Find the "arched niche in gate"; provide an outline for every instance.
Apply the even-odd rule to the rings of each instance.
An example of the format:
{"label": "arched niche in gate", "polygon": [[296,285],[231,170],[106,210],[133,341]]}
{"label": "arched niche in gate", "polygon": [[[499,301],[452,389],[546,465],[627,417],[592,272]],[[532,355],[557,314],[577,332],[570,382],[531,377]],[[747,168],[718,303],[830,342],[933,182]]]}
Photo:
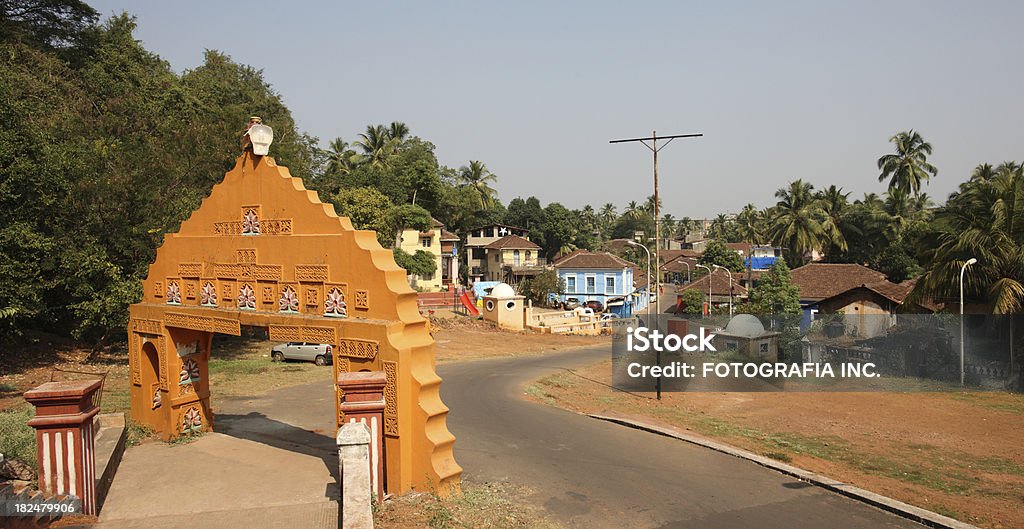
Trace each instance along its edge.
{"label": "arched niche in gate", "polygon": [[380,246],[373,231],[354,230],[348,218],[341,217],[270,157],[246,152],[176,233],[166,235],[144,282],[143,300],[130,308],[129,335],[132,419],[149,426],[168,439],[190,432],[212,430],[215,418],[210,400],[208,365],[213,333],[239,334],[242,325],[267,327],[271,340],[324,343],[333,345],[335,371],[383,370],[387,378],[384,420],[385,476],[389,492],[432,489],[444,494],[456,490],[461,470],[451,454],[455,438],[446,427],[447,410],[439,396],[440,379],[435,372],[435,345],[417,308],[416,295],[407,282],[405,271],[396,265],[391,251]]}

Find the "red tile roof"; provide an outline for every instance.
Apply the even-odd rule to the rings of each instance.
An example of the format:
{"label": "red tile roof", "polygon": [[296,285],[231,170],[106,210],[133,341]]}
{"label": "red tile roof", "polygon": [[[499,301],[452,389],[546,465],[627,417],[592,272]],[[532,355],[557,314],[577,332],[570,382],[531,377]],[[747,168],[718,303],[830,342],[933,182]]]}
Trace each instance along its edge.
{"label": "red tile roof", "polygon": [[489,249],[540,249],[541,247],[534,243],[522,237],[515,235],[507,235],[483,247]]}
{"label": "red tile roof", "polygon": [[634,264],[624,260],[608,252],[591,252],[583,250],[577,250],[555,261],[552,265],[557,268],[607,269],[619,269],[636,266]]}
{"label": "red tile roof", "polygon": [[792,283],[800,288],[800,300],[816,301],[831,297],[858,286],[886,281],[885,275],[879,272],[858,264],[820,263],[811,263],[792,270]]}
{"label": "red tile roof", "polygon": [[[691,283],[677,289],[677,293],[681,293],[687,290],[696,289],[704,293],[708,293],[708,282],[710,276],[711,286],[711,296],[729,296],[730,290],[730,278],[723,272],[717,271],[715,273],[705,276]],[[746,296],[748,292],[746,288],[740,285],[738,276],[739,274],[733,274],[732,287],[732,292],[733,296],[741,297]]]}

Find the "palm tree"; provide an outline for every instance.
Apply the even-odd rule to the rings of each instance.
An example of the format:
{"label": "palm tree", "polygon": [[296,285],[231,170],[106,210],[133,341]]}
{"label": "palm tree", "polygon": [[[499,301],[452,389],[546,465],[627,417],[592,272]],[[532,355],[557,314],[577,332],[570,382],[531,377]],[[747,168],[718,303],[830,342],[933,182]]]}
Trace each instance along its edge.
{"label": "palm tree", "polygon": [[643,207],[639,205],[636,201],[631,201],[627,204],[624,216],[631,219],[637,220],[643,217],[646,213]]}
{"label": "palm tree", "polygon": [[993,313],[1018,314],[1024,311],[1024,171],[1019,164],[1008,162],[999,166],[986,178],[972,179],[937,212],[934,223],[937,233],[931,243],[930,266],[915,286],[912,296],[919,298],[930,297],[937,300],[956,299],[961,265],[972,257],[978,260],[964,278],[965,291],[973,298],[987,300]]}
{"label": "palm tree", "polygon": [[693,220],[688,216],[682,218],[677,225],[677,235],[684,238],[689,234],[693,227]]}
{"label": "palm tree", "polygon": [[895,153],[884,155],[878,159],[877,166],[880,171],[879,182],[889,179],[889,189],[897,188],[915,195],[919,193],[922,181],[927,183],[929,179],[937,174],[937,168],[927,162],[927,156],[932,155],[932,147],[930,143],[924,141],[920,134],[913,130],[901,132],[889,139],[895,146]]}
{"label": "palm tree", "polygon": [[[647,196],[647,198],[643,207],[644,210],[653,218],[655,211],[655,204],[654,195]],[[657,209],[659,212],[662,210],[663,202],[659,196],[657,203]]]}
{"label": "palm tree", "polygon": [[779,189],[774,195],[779,199],[771,228],[770,236],[773,242],[785,248],[788,254],[786,259],[794,266],[801,265],[814,250],[822,250],[826,244],[832,244],[841,250],[847,249],[845,239],[826,212],[821,201],[813,195],[813,185],[798,179],[790,184],[788,188]]}
{"label": "palm tree", "polygon": [[618,218],[617,209],[615,205],[611,203],[606,203],[601,208],[599,212],[599,216],[604,226],[609,226],[615,222]]}
{"label": "palm tree", "polygon": [[390,138],[388,129],[381,125],[367,126],[366,132],[359,134],[360,138],[354,143],[359,146],[363,152],[361,157],[361,161],[368,164],[372,167],[381,168],[386,168],[390,166],[390,158],[394,152],[395,141]]}
{"label": "palm tree", "polygon": [[410,131],[407,125],[402,122],[393,121],[389,126],[387,134],[388,138],[399,143],[403,142],[408,136]]}
{"label": "palm tree", "polygon": [[737,216],[736,221],[738,232],[743,241],[748,242],[753,245],[758,245],[761,237],[759,212],[753,204],[747,204]]}
{"label": "palm tree", "polygon": [[662,233],[664,237],[673,237],[677,229],[677,222],[673,215],[669,214],[662,215],[661,223]]}
{"label": "palm tree", "polygon": [[598,229],[599,221],[598,216],[593,207],[588,204],[580,211],[580,220],[582,225],[587,233],[591,233]]}
{"label": "palm tree", "polygon": [[350,173],[354,167],[354,157],[358,156],[350,149],[348,143],[339,137],[332,140],[329,144],[329,148],[326,152],[327,156],[327,173],[330,174],[344,175]]}
{"label": "palm tree", "polygon": [[462,166],[459,171],[458,178],[460,184],[475,189],[479,196],[481,210],[489,209],[493,204],[493,199],[496,191],[488,184],[497,180],[497,176],[490,172],[484,163],[476,160],[471,160],[468,166]]}

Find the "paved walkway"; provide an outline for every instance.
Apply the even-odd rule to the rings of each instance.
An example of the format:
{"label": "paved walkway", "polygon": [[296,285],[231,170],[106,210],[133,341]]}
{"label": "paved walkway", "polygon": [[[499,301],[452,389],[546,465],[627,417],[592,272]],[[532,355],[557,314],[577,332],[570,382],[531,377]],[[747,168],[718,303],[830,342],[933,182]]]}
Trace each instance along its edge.
{"label": "paved walkway", "polygon": [[105,529],[210,528],[337,528],[338,521],[337,457],[333,438],[325,433],[333,430],[333,390],[328,382],[274,391],[264,396],[226,399],[215,403],[217,433],[209,433],[188,444],[147,443],[127,450],[104,506],[98,527]]}

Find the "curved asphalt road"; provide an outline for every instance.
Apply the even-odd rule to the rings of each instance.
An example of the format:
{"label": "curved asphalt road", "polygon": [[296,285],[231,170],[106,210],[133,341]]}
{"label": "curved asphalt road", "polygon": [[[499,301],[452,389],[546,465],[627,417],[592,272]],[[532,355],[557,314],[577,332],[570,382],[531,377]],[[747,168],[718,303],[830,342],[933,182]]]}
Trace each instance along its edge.
{"label": "curved asphalt road", "polygon": [[455,458],[465,469],[464,478],[476,482],[507,481],[532,490],[529,500],[543,506],[549,515],[570,527],[649,528],[733,528],[786,529],[923,527],[905,519],[793,479],[744,460],[676,440],[606,422],[522,399],[522,385],[559,370],[587,365],[607,357],[606,348],[536,356],[442,364],[437,368],[444,380],[440,392],[449,409],[448,426],[456,437]]}

